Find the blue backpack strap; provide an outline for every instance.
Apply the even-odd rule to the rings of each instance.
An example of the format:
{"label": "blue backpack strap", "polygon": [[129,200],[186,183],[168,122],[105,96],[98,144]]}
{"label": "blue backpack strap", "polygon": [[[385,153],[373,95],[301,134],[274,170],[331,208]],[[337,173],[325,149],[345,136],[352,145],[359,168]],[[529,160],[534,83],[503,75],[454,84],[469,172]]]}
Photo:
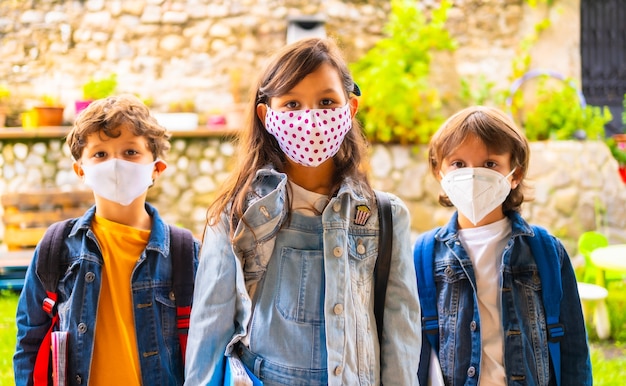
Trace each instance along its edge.
{"label": "blue backpack strap", "polygon": [[417,240],[414,247],[414,260],[418,289],[418,293],[422,315],[422,337],[426,336],[427,341],[423,341],[421,351],[418,375],[420,380],[420,384],[426,384],[429,376],[429,369],[431,350],[431,346],[437,353],[438,349],[438,336],[439,331],[437,305],[437,294],[433,268],[434,256],[435,235],[439,228],[437,228],[420,235]]}
{"label": "blue backpack strap", "polygon": [[414,263],[416,272],[418,288],[418,292],[422,314],[422,328],[431,344],[434,349],[438,351],[438,330],[437,297],[433,266],[434,258],[434,253],[435,235],[438,229],[434,229],[419,236],[414,247]]}
{"label": "blue backpack strap", "polygon": [[563,324],[559,323],[560,303],[562,298],[561,271],[558,252],[552,238],[547,230],[539,226],[532,225],[536,237],[527,238],[538,268],[542,287],[542,294],[547,321],[548,335],[548,344],[550,355],[554,368],[557,386],[561,386],[561,370],[560,343],[565,333],[565,329]]}

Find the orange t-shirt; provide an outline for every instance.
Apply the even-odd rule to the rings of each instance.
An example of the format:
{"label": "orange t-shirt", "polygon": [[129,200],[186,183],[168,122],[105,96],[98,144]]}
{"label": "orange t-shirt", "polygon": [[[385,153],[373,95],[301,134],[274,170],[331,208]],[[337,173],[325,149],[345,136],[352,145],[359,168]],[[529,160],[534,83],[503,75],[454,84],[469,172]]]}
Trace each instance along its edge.
{"label": "orange t-shirt", "polygon": [[150,231],[142,230],[110,221],[96,215],[92,222],[92,229],[100,246],[104,263],[102,271],[102,282],[96,319],[94,348],[90,374],[90,385],[141,385],[141,373],[135,327],[131,283],[131,276],[134,268],[146,246],[150,235]]}

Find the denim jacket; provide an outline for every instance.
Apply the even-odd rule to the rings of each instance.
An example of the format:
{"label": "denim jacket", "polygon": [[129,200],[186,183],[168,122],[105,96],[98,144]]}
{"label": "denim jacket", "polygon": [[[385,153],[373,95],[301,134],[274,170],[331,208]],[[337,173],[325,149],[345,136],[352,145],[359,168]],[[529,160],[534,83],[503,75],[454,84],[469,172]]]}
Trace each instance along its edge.
{"label": "denim jacket", "polygon": [[[548,350],[546,319],[541,292],[542,288],[535,259],[525,238],[534,236],[532,229],[516,211],[508,214],[512,225],[512,234],[504,250],[500,270],[500,287],[493,289],[501,291],[501,308],[504,337],[504,365],[507,385],[557,385]],[[435,260],[433,265],[437,290],[439,334],[439,349],[438,356],[446,385],[478,385],[481,366],[481,327],[476,294],[476,281],[473,266],[459,239],[456,212],[449,223],[436,232],[434,250]],[[560,322],[564,325],[565,333],[560,345],[561,357],[561,385],[592,385],[590,357],[583,316],[574,271],[569,257],[560,241],[553,237],[553,241],[558,251],[561,269],[563,296],[561,301]]]}
{"label": "denim jacket", "polygon": [[[322,299],[325,328],[327,360],[326,364],[328,385],[380,384],[380,363],[382,363],[382,381],[389,385],[416,385],[421,343],[421,322],[414,267],[411,256],[409,217],[407,209],[400,199],[391,195],[393,222],[393,248],[385,307],[383,340],[380,360],[373,306],[373,270],[378,251],[378,217],[374,199],[365,199],[354,182],[345,181],[335,196],[331,198],[321,217],[323,229],[323,261],[325,276]],[[250,324],[253,306],[251,294],[264,275],[275,245],[277,234],[286,220],[288,208],[285,204],[287,175],[270,169],[260,169],[252,186],[247,208],[235,231],[232,244],[227,220],[207,228],[204,237],[194,296],[194,307],[191,314],[189,337],[186,360],[186,385],[221,385],[223,381],[225,355],[230,355],[237,343],[257,328]],[[354,224],[356,205],[367,205],[371,210],[371,216],[364,226]]]}
{"label": "denim jacket", "polygon": [[[144,385],[179,385],[183,383],[183,366],[176,321],[176,310],[172,285],[172,270],[170,253],[170,234],[168,225],[163,222],[155,208],[146,203],[146,209],[152,218],[152,227],[148,243],[138,260],[132,274],[133,303],[142,381]],[[103,262],[99,245],[90,227],[95,211],[95,205],[75,221],[65,244],[68,251],[68,266],[58,283],[58,300],[59,330],[69,332],[68,361],[68,385],[88,385],[94,342],[95,323],[101,283]],[[51,319],[42,308],[42,302],[46,295],[43,285],[34,271],[38,255],[38,246],[26,275],[25,283],[19,299],[17,311],[17,347],[14,357],[15,385],[31,385],[35,360],[40,344],[50,325]],[[194,273],[197,268],[197,257],[199,250],[199,242],[195,240]]]}

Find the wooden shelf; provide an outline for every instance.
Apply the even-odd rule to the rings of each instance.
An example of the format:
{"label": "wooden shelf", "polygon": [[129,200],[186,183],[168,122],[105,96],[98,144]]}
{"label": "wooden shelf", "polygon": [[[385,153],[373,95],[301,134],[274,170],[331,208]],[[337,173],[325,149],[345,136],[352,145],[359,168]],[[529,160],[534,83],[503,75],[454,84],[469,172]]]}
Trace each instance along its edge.
{"label": "wooden shelf", "polygon": [[[0,127],[0,140],[7,139],[36,139],[40,138],[45,139],[64,138],[69,132],[72,126],[60,126],[56,127],[41,127],[29,129],[25,129],[21,127]],[[223,127],[217,128],[197,128],[196,130],[182,131],[171,131],[172,138],[187,138],[224,137],[235,136],[239,130]]]}

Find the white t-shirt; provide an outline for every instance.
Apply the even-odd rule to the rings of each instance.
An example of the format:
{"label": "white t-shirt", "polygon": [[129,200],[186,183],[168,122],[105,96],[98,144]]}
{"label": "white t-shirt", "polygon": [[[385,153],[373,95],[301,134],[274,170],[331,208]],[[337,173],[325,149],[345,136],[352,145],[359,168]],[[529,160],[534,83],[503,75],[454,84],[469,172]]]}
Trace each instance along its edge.
{"label": "white t-shirt", "polygon": [[476,278],[478,305],[480,317],[482,348],[481,370],[479,382],[480,386],[495,385],[501,386],[506,384],[506,376],[503,361],[503,349],[504,341],[501,311],[501,296],[500,285],[502,257],[504,249],[511,235],[511,222],[506,218],[480,227],[459,230],[459,237],[472,262]]}
{"label": "white t-shirt", "polygon": [[321,214],[329,201],[329,196],[310,191],[290,181],[289,182],[292,190],[291,203],[294,212],[297,213],[310,216]]}

